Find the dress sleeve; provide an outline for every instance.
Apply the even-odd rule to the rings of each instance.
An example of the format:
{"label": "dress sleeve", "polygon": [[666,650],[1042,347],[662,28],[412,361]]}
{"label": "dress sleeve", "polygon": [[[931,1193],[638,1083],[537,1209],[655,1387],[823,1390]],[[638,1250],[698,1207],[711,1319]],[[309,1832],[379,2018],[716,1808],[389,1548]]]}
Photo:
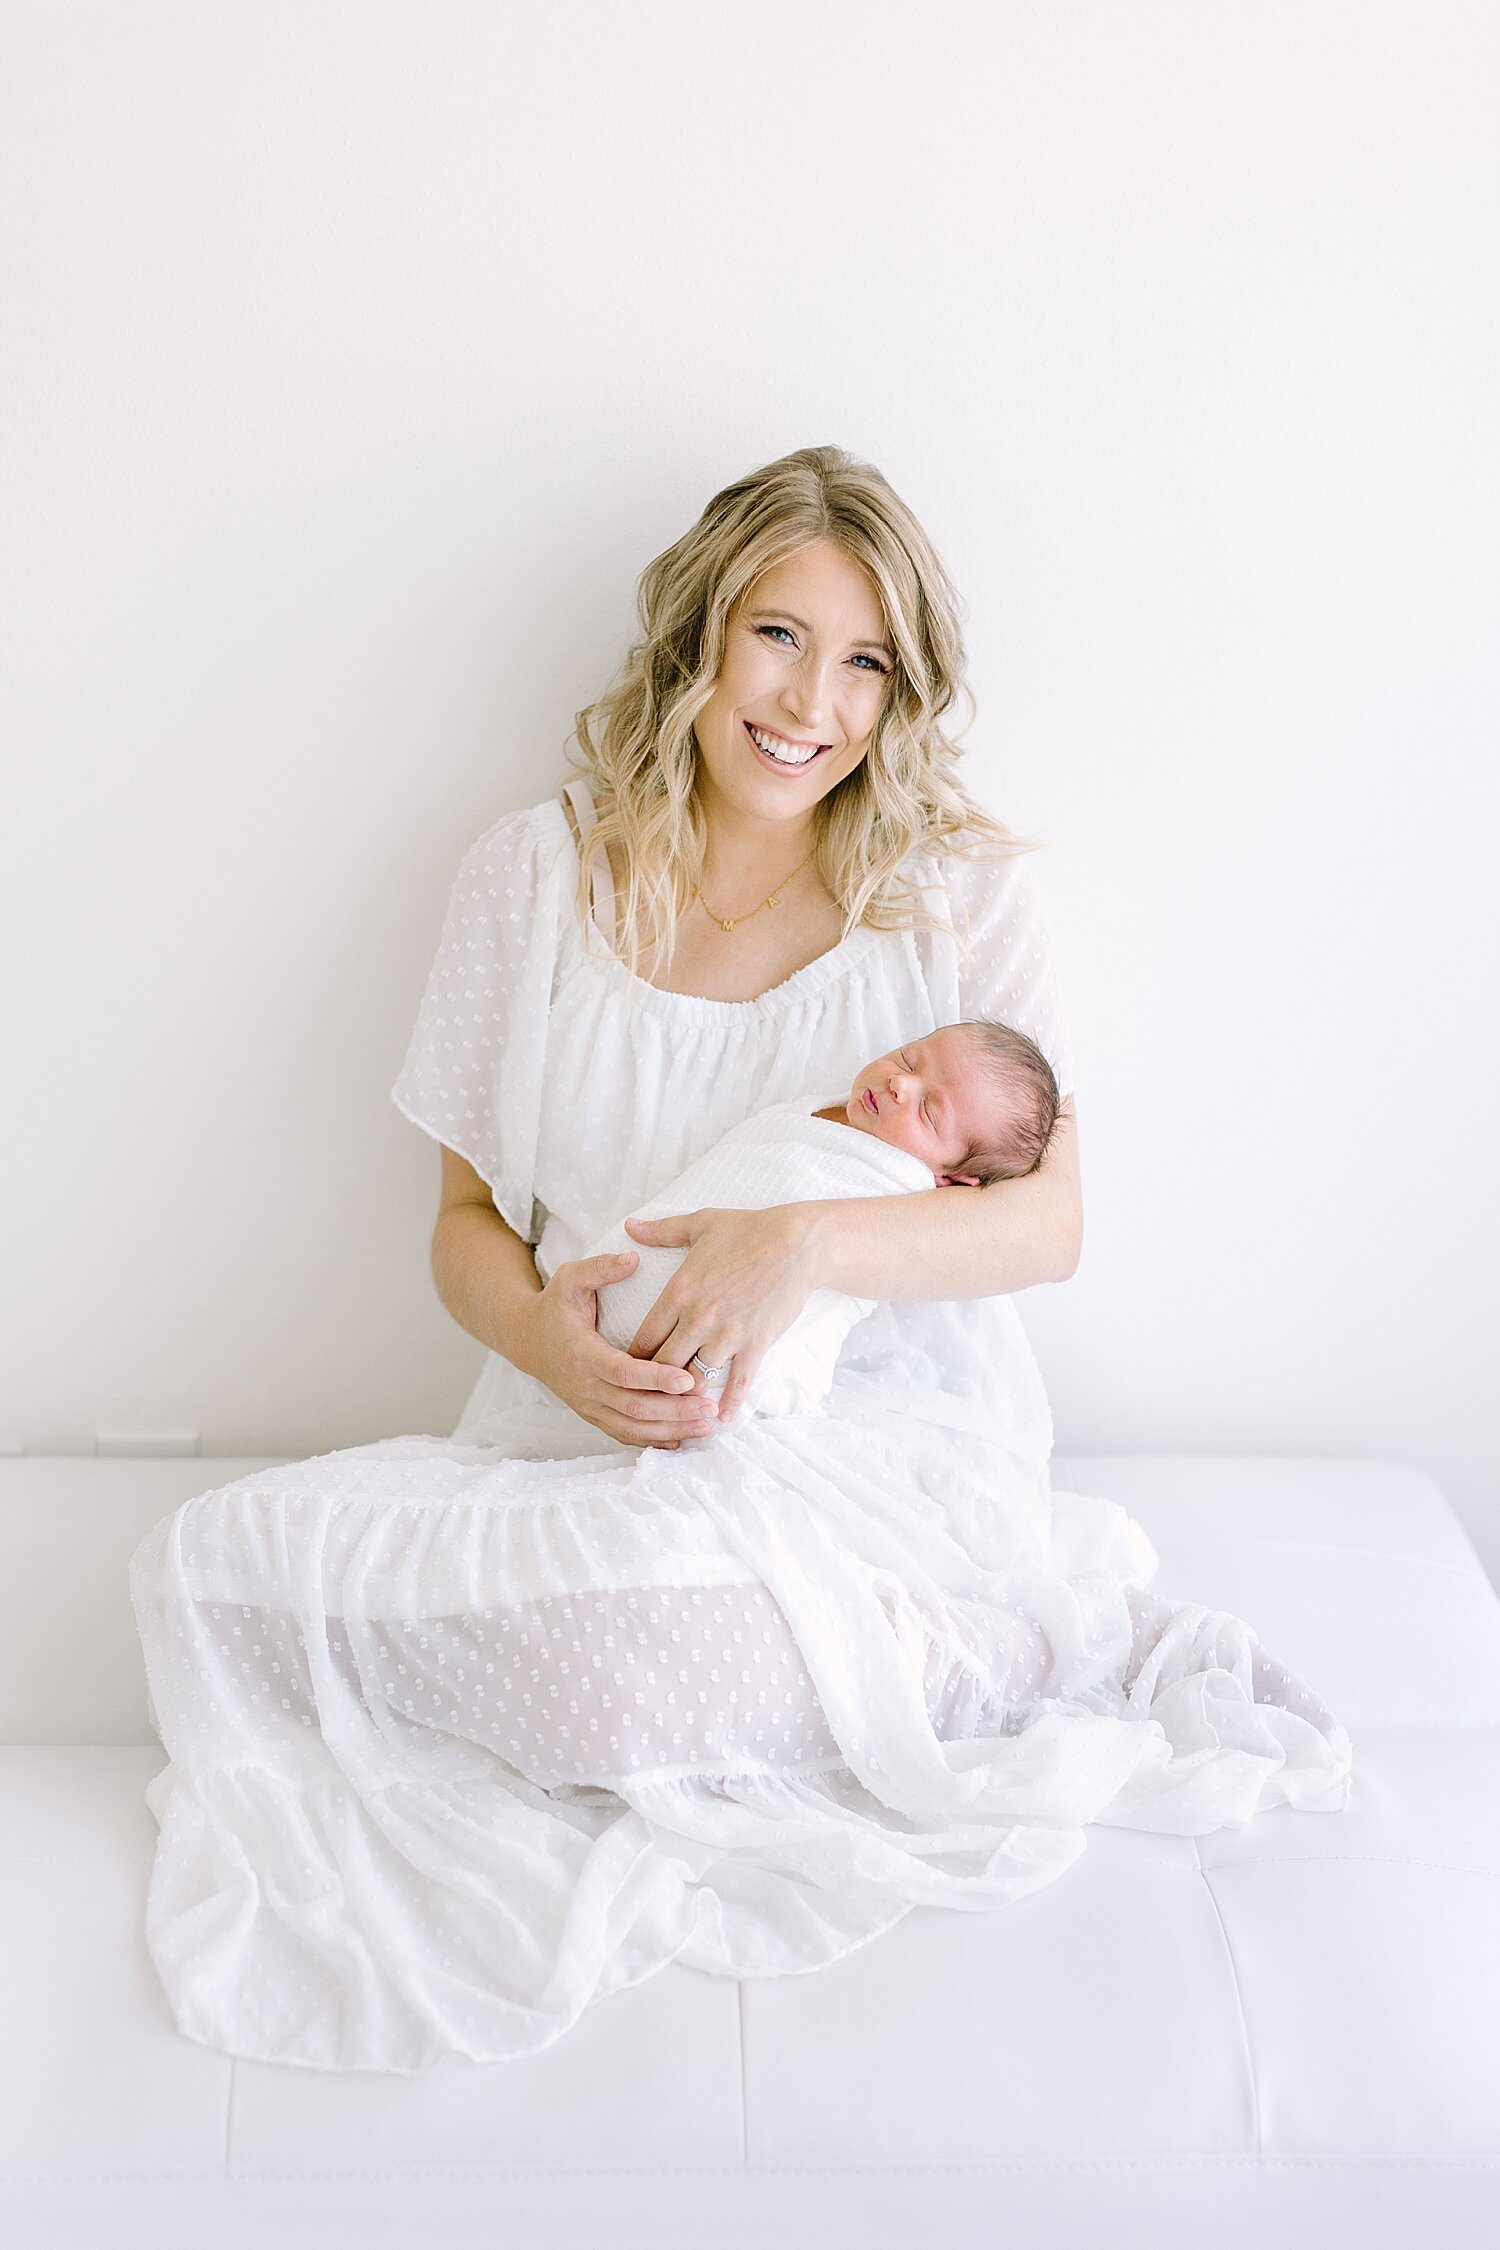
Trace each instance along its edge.
{"label": "dress sleeve", "polygon": [[1071,1056],[1059,1001],[1050,929],[1027,856],[1020,854],[999,860],[972,860],[949,856],[943,863],[958,935],[968,934],[971,949],[966,960],[960,944],[958,960],[958,993],[962,1017],[1003,1022],[1031,1038],[1051,1063],[1062,1099],[1075,1091]]}
{"label": "dress sleeve", "polygon": [[534,1245],[542,1231],[534,1185],[547,1033],[562,909],[560,866],[532,809],[507,815],[481,836],[465,855],[452,886],[437,954],[428,976],[411,1041],[390,1098],[408,1119],[465,1158],[489,1185],[497,1211],[518,1234]]}

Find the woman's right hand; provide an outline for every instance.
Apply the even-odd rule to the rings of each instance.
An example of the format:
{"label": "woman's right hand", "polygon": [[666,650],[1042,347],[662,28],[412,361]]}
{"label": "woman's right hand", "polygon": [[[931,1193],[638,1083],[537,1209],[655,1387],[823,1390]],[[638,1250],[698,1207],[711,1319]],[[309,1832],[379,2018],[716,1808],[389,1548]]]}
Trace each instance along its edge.
{"label": "woman's right hand", "polygon": [[597,1330],[598,1291],[632,1272],[640,1257],[635,1251],[562,1262],[529,1303],[525,1368],[588,1423],[624,1444],[676,1449],[683,1439],[709,1433],[717,1420],[714,1403],[687,1370],[650,1358],[636,1358],[610,1344]]}

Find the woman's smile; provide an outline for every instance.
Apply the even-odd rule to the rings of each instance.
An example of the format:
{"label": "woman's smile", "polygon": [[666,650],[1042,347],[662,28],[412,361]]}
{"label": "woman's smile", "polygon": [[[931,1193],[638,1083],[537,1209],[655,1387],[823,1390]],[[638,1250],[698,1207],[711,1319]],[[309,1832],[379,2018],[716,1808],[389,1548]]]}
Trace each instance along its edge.
{"label": "woman's smile", "polygon": [[827,743],[811,744],[797,742],[768,728],[745,720],[743,724],[747,735],[763,762],[783,771],[803,771],[833,746]]}

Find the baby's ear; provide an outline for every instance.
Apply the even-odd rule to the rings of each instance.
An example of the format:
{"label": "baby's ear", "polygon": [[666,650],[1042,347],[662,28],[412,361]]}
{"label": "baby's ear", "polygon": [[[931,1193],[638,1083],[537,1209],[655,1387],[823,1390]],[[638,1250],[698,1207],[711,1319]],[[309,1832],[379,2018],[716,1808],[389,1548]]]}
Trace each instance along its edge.
{"label": "baby's ear", "polygon": [[938,1185],[963,1185],[977,1188],[981,1184],[976,1176],[953,1176],[940,1173],[937,1177]]}

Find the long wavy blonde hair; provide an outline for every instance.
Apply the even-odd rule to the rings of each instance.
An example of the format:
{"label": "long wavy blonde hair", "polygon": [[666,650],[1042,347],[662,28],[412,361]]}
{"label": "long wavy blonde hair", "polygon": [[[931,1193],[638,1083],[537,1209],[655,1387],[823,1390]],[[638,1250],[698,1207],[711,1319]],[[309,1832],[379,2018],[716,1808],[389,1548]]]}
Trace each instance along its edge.
{"label": "long wavy blonde hair", "polygon": [[[704,864],[706,825],[695,795],[695,721],[721,669],[729,611],[765,571],[818,540],[831,540],[866,570],[878,591],[896,660],[867,755],[814,809],[814,866],[842,913],[844,938],[862,923],[884,930],[943,926],[895,871],[913,847],[960,857],[1004,857],[1033,847],[974,803],[955,775],[962,754],[940,723],[961,697],[972,717],[957,594],[919,522],[876,468],[835,446],[791,452],[715,494],[693,526],[646,567],[637,588],[638,633],[612,686],[574,719],[578,758],[599,811],[592,842],[617,846],[629,875],[620,901],[616,947],[634,975],[647,945],[670,963],[678,926]],[[589,852],[581,853],[576,907],[586,931],[590,911]]]}

